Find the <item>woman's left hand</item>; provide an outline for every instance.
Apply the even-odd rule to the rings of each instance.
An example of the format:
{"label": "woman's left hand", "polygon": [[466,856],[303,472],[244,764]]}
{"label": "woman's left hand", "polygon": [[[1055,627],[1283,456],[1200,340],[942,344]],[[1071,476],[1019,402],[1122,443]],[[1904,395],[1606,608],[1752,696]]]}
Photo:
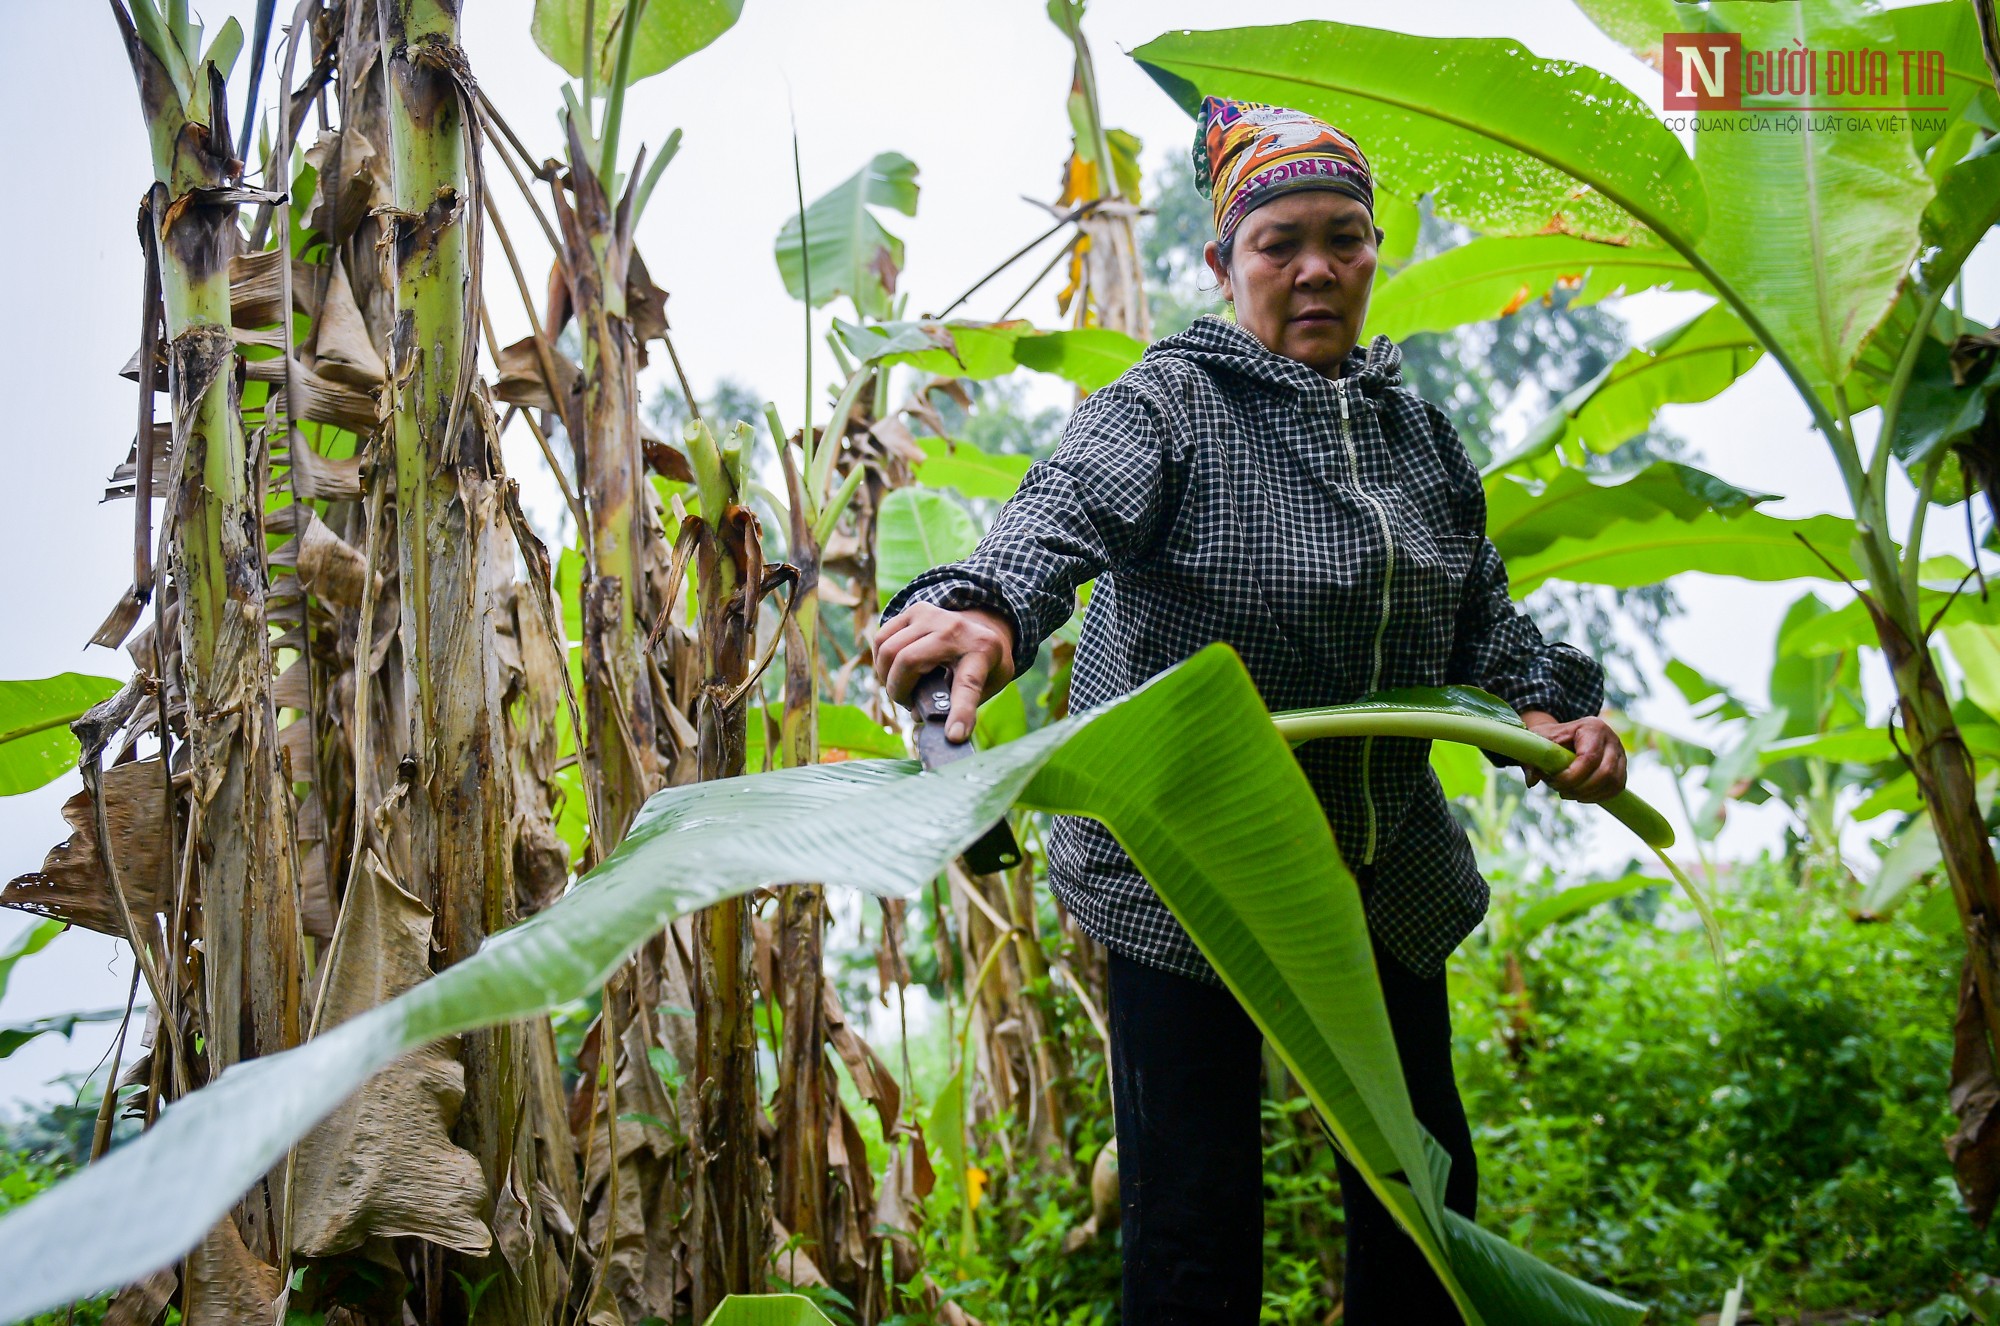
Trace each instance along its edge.
{"label": "woman's left hand", "polygon": [[1625,787],[1627,763],[1625,750],[1615,730],[1601,718],[1593,716],[1562,723],[1546,712],[1530,710],[1522,714],[1523,723],[1531,731],[1575,753],[1573,761],[1559,773],[1545,774],[1531,766],[1523,766],[1527,784],[1531,787],[1544,780],[1564,798],[1585,802],[1601,802],[1619,794]]}

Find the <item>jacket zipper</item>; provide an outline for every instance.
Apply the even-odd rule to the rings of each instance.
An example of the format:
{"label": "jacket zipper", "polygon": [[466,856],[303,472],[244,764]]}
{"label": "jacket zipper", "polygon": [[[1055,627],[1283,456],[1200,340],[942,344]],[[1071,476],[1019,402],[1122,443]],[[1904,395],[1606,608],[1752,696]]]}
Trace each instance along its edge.
{"label": "jacket zipper", "polygon": [[[1371,694],[1379,688],[1382,665],[1383,643],[1390,612],[1395,556],[1392,528],[1384,507],[1362,487],[1357,452],[1350,430],[1348,398],[1342,383],[1335,383],[1335,390],[1340,403],[1342,440],[1346,450],[1351,480],[1358,495],[1374,512],[1383,537],[1385,562],[1382,581],[1380,614],[1372,642],[1371,663],[1367,690]],[[1372,864],[1376,853],[1378,825],[1372,798],[1372,752],[1374,737],[1364,737],[1362,783],[1366,829],[1363,864]]]}

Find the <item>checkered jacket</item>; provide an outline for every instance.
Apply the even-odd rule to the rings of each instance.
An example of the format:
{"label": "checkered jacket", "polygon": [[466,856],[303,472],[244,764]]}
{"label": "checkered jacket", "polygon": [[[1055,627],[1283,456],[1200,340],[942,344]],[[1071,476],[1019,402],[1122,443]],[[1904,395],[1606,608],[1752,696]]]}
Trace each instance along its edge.
{"label": "checkered jacket", "polygon": [[[1567,721],[1601,709],[1603,675],[1599,664],[1565,643],[1548,643],[1509,597],[1506,568],[1485,533],[1484,489],[1452,425],[1439,409],[1401,385],[1401,350],[1384,334],[1352,350],[1337,381],[1268,349],[1238,325],[1210,316],[1151,346],[1135,366],[1077,407],[1053,456],[1034,465],[969,557],[919,574],[884,607],[885,619],[915,602],[993,609],[1014,625],[1017,671],[1029,668],[1042,642],[1074,613],[1076,587],[1095,578],[1071,672],[1071,707],[1079,712],[1130,690],[1215,640],[1233,645],[1272,711],[1344,703],[1385,688],[1468,683]],[[1428,763],[1429,742],[1401,737],[1315,740],[1296,751],[1348,861],[1374,865],[1364,904],[1372,931],[1408,968],[1432,976],[1486,912],[1489,891]],[[1048,843],[1050,886],[1088,932],[1120,955],[1218,985],[1215,973],[1109,832],[1094,820],[1057,816]]]}

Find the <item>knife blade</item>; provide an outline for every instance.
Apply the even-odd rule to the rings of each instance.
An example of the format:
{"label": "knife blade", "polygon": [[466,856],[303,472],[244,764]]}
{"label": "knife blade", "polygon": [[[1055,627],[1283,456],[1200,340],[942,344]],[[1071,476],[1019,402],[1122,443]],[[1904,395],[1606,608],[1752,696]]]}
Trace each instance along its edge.
{"label": "knife blade", "polygon": [[[948,738],[946,728],[950,710],[954,671],[948,666],[941,666],[924,675],[917,683],[909,705],[915,719],[915,745],[924,769],[935,770],[974,754],[977,748],[971,738],[953,744]],[[1020,863],[1023,854],[1004,815],[962,854],[968,867],[978,874],[999,873]]]}

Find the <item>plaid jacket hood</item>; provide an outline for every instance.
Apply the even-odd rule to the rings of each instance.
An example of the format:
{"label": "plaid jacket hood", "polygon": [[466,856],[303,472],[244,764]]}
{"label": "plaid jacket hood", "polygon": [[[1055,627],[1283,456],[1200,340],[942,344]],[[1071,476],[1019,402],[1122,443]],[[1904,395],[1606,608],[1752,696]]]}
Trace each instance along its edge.
{"label": "plaid jacket hood", "polygon": [[[1508,596],[1505,567],[1487,537],[1481,481],[1446,415],[1401,384],[1401,350],[1384,334],[1351,351],[1337,380],[1271,351],[1235,324],[1210,316],[1152,346],[1126,374],[1078,405],[1053,456],[1034,464],[970,557],[920,574],[884,607],[885,619],[915,601],[993,609],[1015,626],[1017,672],[1029,668],[1042,642],[1073,613],[1077,585],[1096,580],[1071,670],[1071,709],[1084,710],[1128,691],[1216,639],[1231,643],[1273,710],[1343,703],[1386,688],[1468,683],[1567,721],[1602,707],[1602,669],[1569,645],[1548,643]],[[1371,928],[1410,969],[1431,976],[1485,912],[1489,892],[1428,763],[1427,741],[1368,738],[1313,741],[1297,751],[1349,863],[1374,866],[1365,900]],[[1084,818],[1057,817],[1048,844],[1050,885],[1087,931],[1121,955],[1216,983],[1208,964],[1105,828]]]}

